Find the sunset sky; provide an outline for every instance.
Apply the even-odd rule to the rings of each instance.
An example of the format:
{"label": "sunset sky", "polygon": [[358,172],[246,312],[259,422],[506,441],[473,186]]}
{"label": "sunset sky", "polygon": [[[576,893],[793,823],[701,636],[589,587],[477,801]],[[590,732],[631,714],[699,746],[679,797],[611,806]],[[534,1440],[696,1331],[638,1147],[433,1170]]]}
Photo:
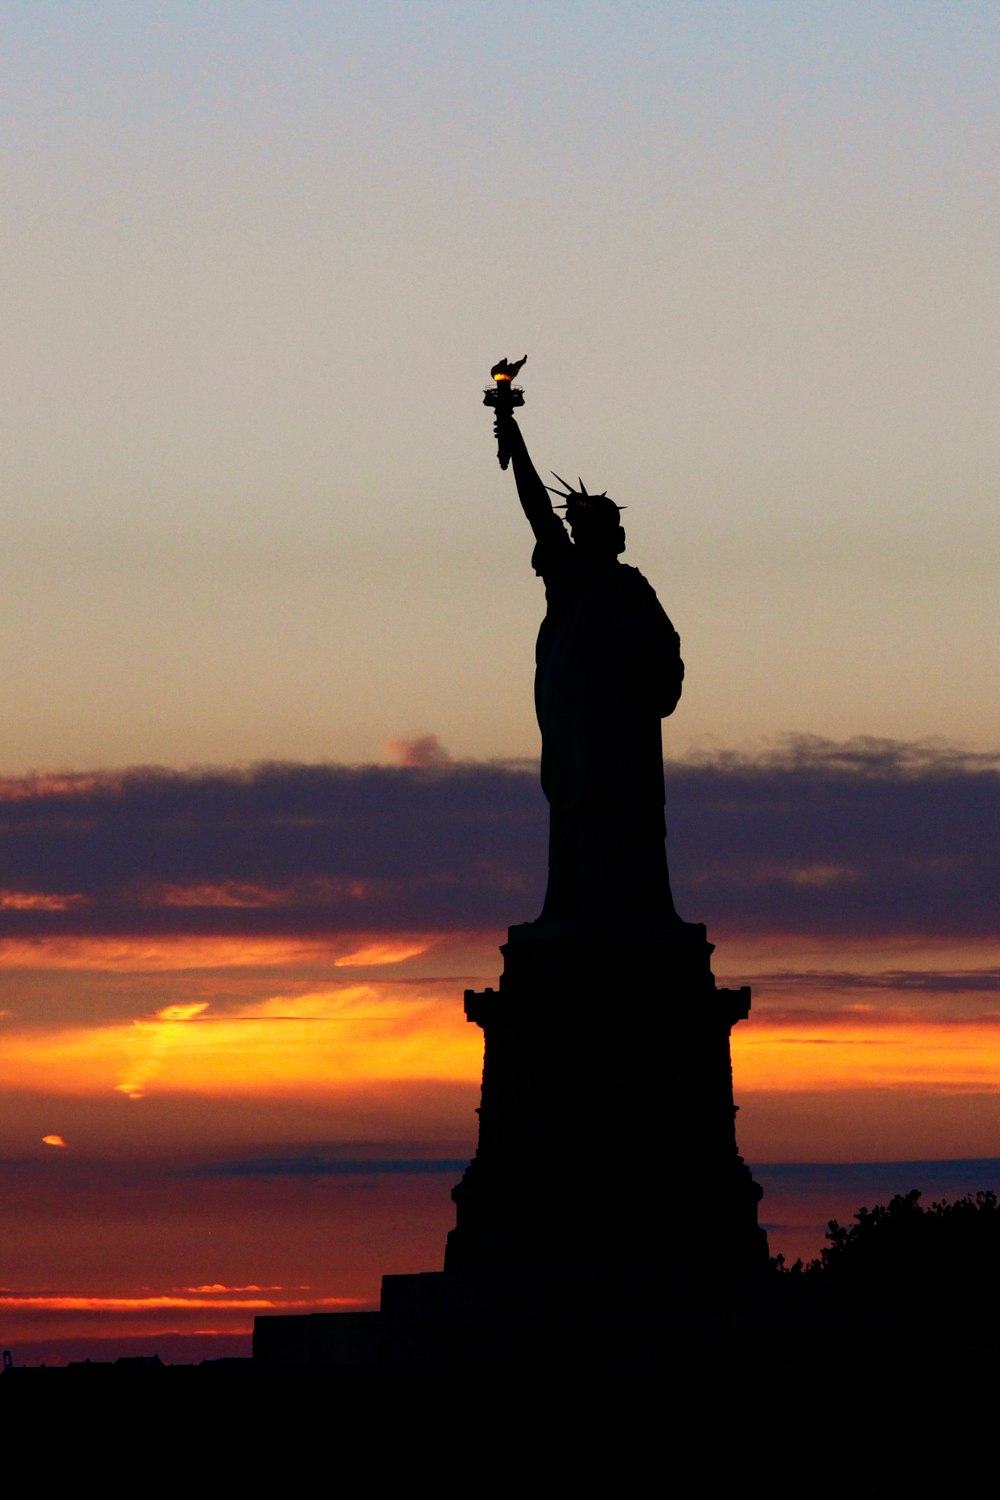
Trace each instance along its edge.
{"label": "sunset sky", "polygon": [[7,713],[0,751],[0,1169],[4,1184],[0,1341],[25,1360],[127,1346],[178,1358],[239,1348],[256,1309],[371,1306],[382,1272],[439,1268],[455,1183],[473,1146],[482,1035],[462,1019],[462,989],[496,982],[505,925],[536,916],[544,887],[545,821],[531,689],[534,637],[544,604],[510,475],[499,471],[482,389],[494,360],[525,354],[523,431],[536,461],[627,504],[628,549],[679,629],[689,676],[665,735],[670,865],[681,915],[708,924],[719,982],[754,986],[754,1014],[733,1033],[740,1144],[764,1188],[772,1249],[815,1254],[826,1218],[915,1185],[936,1198],[1000,1184],[998,567],[998,9],[980,2],[523,4],[33,2],[0,4],[5,160],[3,616]]}

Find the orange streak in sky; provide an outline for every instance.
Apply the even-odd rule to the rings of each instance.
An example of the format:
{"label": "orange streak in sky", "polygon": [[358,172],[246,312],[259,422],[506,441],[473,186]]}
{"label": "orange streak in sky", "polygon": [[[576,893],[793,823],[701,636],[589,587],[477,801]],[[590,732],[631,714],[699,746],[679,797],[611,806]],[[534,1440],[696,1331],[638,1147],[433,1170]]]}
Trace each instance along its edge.
{"label": "orange streak in sky", "polygon": [[[206,1002],[171,1006],[130,1023],[76,1029],[11,1032],[0,1055],[0,1083],[22,1089],[90,1094],[116,1090],[137,1099],[149,1092],[197,1092],[209,1097],[247,1094],[280,1097],[290,1091],[329,1094],[340,1088],[419,1080],[474,1081],[482,1065],[482,1039],[462,1018],[454,992],[431,983],[404,987],[371,983],[328,988],[290,997],[278,996],[213,1015]],[[987,1018],[950,1019],[892,1018],[855,1012],[834,1016],[799,1011],[778,1017],[779,1025],[749,1023],[733,1031],[733,1054],[737,1091],[829,1091],[868,1088],[995,1092],[1000,1088],[1000,1024]]]}
{"label": "orange streak in sky", "polygon": [[89,1311],[123,1313],[168,1309],[210,1309],[264,1310],[343,1306],[357,1306],[361,1299],[346,1297],[318,1297],[307,1299],[280,1300],[264,1298],[189,1297],[165,1295],[138,1297],[99,1297],[56,1295],[26,1295],[20,1296],[0,1295],[0,1310]]}
{"label": "orange streak in sky", "polygon": [[403,962],[410,958],[419,956],[426,952],[431,945],[429,940],[406,941],[387,939],[365,944],[339,956],[334,962],[334,967],[390,965]]}
{"label": "orange streak in sky", "polygon": [[150,1091],[195,1092],[211,1096],[251,1093],[277,1095],[306,1089],[328,1093],[340,1086],[419,1080],[465,1081],[476,1076],[482,1059],[480,1034],[465,1023],[453,992],[411,985],[402,994],[390,985],[366,984],[317,991],[289,998],[279,995],[235,1011],[206,1014],[208,1004],[175,1005],[130,1023],[62,1030],[27,1030],[10,1033],[0,1057],[0,1083],[21,1089],[86,1094],[117,1091],[137,1099]]}
{"label": "orange streak in sky", "polygon": [[94,937],[58,936],[0,939],[0,969],[44,969],[128,972],[171,971],[205,968],[293,968],[304,965],[353,966],[398,963],[427,951],[438,938],[414,934],[398,934],[388,938],[354,933],[347,936],[312,936],[302,937],[184,936]]}
{"label": "orange streak in sky", "polygon": [[821,1017],[811,1020],[805,1015],[777,1030],[749,1025],[733,1032],[733,1063],[737,1091],[832,1091],[863,1088],[888,1088],[990,1093],[1000,1092],[1000,1026],[987,1020],[878,1023],[865,1024],[864,1018],[831,1026]]}

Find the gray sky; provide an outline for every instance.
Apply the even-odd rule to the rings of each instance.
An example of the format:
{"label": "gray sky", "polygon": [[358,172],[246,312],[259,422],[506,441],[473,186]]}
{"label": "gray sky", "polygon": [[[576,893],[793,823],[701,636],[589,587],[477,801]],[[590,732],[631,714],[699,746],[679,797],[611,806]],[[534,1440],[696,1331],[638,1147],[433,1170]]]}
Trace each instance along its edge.
{"label": "gray sky", "polygon": [[681,634],[689,675],[668,748],[750,744],[775,734],[946,736],[986,749],[999,742],[996,643],[998,249],[996,7],[973,3],[542,5],[219,3],[42,4],[0,6],[5,124],[7,390],[1,407],[8,492],[0,551],[8,707],[1,769],[302,759],[373,760],[389,738],[434,732],[455,756],[533,755],[538,747],[529,694],[534,634],[544,604],[510,476],[499,473],[481,390],[494,359],[526,353],[524,429],[535,460],[626,502],[627,558],[649,576]]}

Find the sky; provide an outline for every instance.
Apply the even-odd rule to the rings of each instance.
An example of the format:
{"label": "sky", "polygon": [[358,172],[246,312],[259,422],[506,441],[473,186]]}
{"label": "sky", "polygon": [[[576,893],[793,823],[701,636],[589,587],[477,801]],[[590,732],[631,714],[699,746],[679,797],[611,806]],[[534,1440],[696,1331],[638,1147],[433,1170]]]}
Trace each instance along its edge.
{"label": "sky", "polygon": [[741,1148],[760,1178],[773,1249],[815,1254],[825,1219],[886,1191],[960,1192],[998,1182],[996,813],[1000,735],[996,665],[998,245],[996,7],[979,3],[565,5],[222,3],[8,3],[0,4],[7,386],[0,407],[7,475],[0,564],[7,711],[0,749],[0,1068],[7,1098],[0,1161],[16,1230],[0,1263],[0,1334],[25,1356],[58,1359],[108,1341],[178,1353],[240,1347],[255,1309],[371,1305],[381,1273],[439,1266],[455,1182],[473,1146],[482,1035],[461,1018],[462,989],[495,982],[505,925],[536,915],[544,883],[545,807],[538,785],[531,659],[543,602],[510,474],[500,472],[482,391],[493,362],[526,354],[522,427],[538,468],[572,476],[626,504],[627,560],[648,576],[682,637],[686,692],[665,729],[670,863],[680,911],[709,925],[719,982],[754,986],[754,1012],[733,1037]]}

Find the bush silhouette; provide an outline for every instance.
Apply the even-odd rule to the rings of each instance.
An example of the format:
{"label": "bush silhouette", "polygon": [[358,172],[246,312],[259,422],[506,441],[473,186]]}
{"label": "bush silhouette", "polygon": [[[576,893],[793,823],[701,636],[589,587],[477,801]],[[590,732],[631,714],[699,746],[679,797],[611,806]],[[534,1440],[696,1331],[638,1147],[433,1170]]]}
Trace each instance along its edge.
{"label": "bush silhouette", "polygon": [[928,1279],[946,1281],[956,1277],[996,1276],[1000,1268],[1000,1207],[995,1193],[984,1190],[951,1202],[935,1202],[927,1209],[920,1207],[921,1192],[915,1190],[893,1197],[888,1204],[857,1210],[854,1225],[840,1225],[835,1219],[827,1225],[827,1244],[809,1270],[832,1277],[881,1281],[885,1278]]}
{"label": "bush silhouette", "polygon": [[858,1210],[851,1225],[829,1221],[824,1249],[816,1260],[787,1267],[779,1256],[774,1264],[790,1294],[797,1286],[795,1301],[823,1316],[874,1327],[890,1325],[936,1341],[995,1345],[1000,1327],[1000,1206],[996,1192],[984,1191],[922,1207],[919,1190],[894,1196],[888,1204]]}

